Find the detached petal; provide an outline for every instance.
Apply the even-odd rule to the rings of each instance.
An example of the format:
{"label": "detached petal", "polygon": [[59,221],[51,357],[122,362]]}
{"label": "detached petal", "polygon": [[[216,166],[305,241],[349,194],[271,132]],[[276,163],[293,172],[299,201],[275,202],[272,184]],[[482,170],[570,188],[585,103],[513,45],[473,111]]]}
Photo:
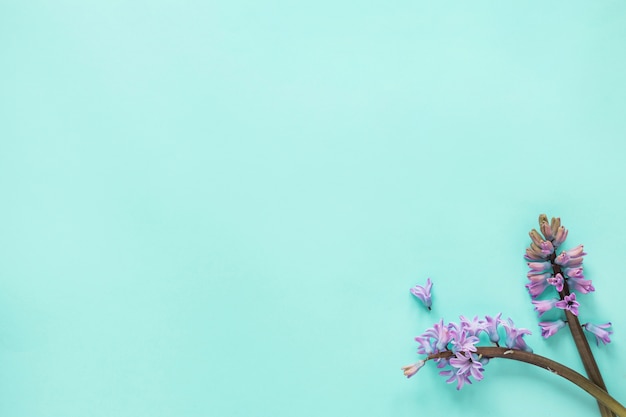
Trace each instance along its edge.
{"label": "detached petal", "polygon": [[431,297],[432,282],[430,278],[428,278],[425,288],[419,285],[417,285],[409,290],[416,297],[421,300],[424,305],[430,310],[432,306],[432,295]]}

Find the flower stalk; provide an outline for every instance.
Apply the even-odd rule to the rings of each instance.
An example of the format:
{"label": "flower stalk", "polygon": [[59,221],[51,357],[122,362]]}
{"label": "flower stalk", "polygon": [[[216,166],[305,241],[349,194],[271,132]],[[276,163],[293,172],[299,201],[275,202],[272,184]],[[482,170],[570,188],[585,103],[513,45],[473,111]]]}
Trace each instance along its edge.
{"label": "flower stalk", "polygon": [[[572,369],[545,357],[522,350],[494,347],[477,347],[475,353],[481,357],[490,359],[495,358],[509,359],[523,362],[537,366],[547,370],[554,374],[562,377],[577,385],[595,398],[595,399],[618,417],[626,417],[626,408],[599,386]],[[447,359],[454,356],[453,351],[442,351],[444,352],[434,353],[428,356],[427,360]]]}
{"label": "flower stalk", "polygon": [[[584,333],[578,317],[572,311],[565,309],[564,311],[567,325],[568,325],[586,373],[592,382],[606,392],[607,389],[596,361]],[[563,300],[571,295],[567,280],[564,280],[562,291],[559,291],[559,297]],[[556,253],[552,253],[550,260],[555,275],[562,273],[561,266],[555,262],[556,257]],[[599,402],[599,406],[601,417],[613,417],[613,413],[607,409],[606,404]]]}
{"label": "flower stalk", "polygon": [[[557,250],[567,237],[568,231],[561,224],[560,218],[553,217],[550,222],[545,214],[540,214],[539,219],[540,232],[534,229],[529,234],[532,242],[526,251],[525,259],[529,261],[528,265],[530,269],[527,275],[530,282],[526,286],[533,300],[533,304],[540,317],[551,308],[562,309],[565,321],[560,319],[554,322],[541,322],[542,336],[546,338],[550,337],[567,323],[589,379],[606,392],[606,387],[581,325],[578,318],[580,305],[574,292],[586,294],[595,290],[590,280],[585,280],[582,264],[585,253],[581,244],[574,248],[557,254]],[[592,325],[584,327],[605,343],[610,342],[609,331],[599,332],[610,326],[609,322],[602,328]],[[558,294],[559,299],[541,300],[536,299],[549,288],[554,288]],[[602,417],[613,417],[613,413],[599,401],[600,413]]]}

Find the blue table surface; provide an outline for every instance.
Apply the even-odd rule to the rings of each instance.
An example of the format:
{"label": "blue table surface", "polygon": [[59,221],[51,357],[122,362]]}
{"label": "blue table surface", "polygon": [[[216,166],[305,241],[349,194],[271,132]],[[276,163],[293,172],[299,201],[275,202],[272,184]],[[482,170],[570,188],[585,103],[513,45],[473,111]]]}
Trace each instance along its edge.
{"label": "blue table surface", "polygon": [[[360,1],[143,1],[10,0],[0,3],[0,412],[9,417],[160,416],[261,417],[598,416],[596,402],[580,389],[543,370],[496,359],[486,366],[485,379],[458,392],[429,365],[408,381],[399,368],[419,359],[413,338],[438,319],[501,313],[534,332],[526,339],[536,352],[583,371],[568,329],[545,341],[525,287],[527,268],[522,257],[539,212],[560,217],[570,231],[566,247],[585,244],[585,270],[597,292],[579,297],[581,322],[613,322],[613,344],[592,348],[611,394],[626,403],[626,324],[624,267],[626,118],[626,3],[617,1],[490,2]],[[407,290],[433,278],[433,311],[427,312]]]}

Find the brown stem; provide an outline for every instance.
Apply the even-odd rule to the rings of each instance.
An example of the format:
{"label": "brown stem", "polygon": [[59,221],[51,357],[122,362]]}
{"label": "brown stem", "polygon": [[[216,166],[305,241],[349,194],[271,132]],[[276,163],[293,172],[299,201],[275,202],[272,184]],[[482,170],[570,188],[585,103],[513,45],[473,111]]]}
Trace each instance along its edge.
{"label": "brown stem", "polygon": [[[568,325],[586,372],[590,380],[607,392],[607,390],[598,366],[593,355],[577,316],[568,310],[564,310],[566,319]],[[556,255],[556,250],[550,257],[550,261],[555,275],[560,272],[563,276],[561,266],[555,263]],[[561,301],[571,293],[566,279],[564,278],[563,289],[559,294]],[[600,413],[602,417],[611,417],[614,415],[605,407],[599,402]]]}
{"label": "brown stem", "polygon": [[[477,354],[487,358],[499,358],[516,360],[534,365],[547,370],[572,382],[596,398],[597,401],[605,406],[619,417],[626,417],[626,408],[611,396],[603,389],[596,384],[570,368],[552,360],[539,355],[519,350],[495,347],[478,347],[476,353]],[[430,355],[427,359],[449,358],[454,354],[450,351],[447,351]]]}

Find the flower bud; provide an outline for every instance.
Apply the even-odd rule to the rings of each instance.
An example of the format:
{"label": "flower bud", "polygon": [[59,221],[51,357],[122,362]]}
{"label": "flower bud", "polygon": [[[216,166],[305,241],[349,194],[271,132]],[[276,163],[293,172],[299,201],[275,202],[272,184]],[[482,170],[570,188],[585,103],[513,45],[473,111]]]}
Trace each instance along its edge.
{"label": "flower bud", "polygon": [[546,240],[552,240],[554,237],[552,230],[548,222],[546,221],[541,223],[540,228],[540,229]]}

